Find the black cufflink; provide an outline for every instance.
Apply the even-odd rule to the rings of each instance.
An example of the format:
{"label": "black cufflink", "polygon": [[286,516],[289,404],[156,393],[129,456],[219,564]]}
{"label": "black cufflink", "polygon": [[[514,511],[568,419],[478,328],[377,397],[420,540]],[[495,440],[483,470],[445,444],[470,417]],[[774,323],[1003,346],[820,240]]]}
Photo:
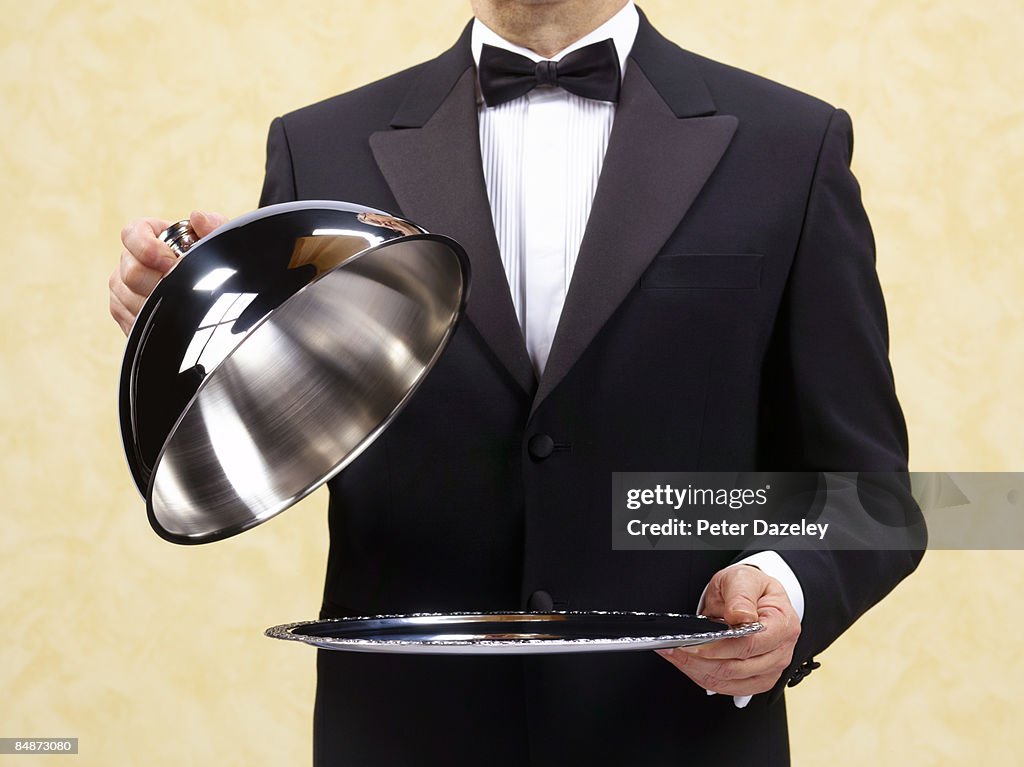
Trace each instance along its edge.
{"label": "black cufflink", "polygon": [[820,668],[821,663],[815,662],[813,658],[809,658],[795,669],[787,683],[787,687],[793,687],[800,683],[803,679],[816,669]]}

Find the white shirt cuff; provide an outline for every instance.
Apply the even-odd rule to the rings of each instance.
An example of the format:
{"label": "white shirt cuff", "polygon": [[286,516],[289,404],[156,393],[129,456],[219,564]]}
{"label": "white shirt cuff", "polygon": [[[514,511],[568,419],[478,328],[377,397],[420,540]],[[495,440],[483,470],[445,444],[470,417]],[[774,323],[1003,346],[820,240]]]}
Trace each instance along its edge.
{"label": "white shirt cuff", "polygon": [[[766,574],[780,582],[784,589],[798,617],[802,622],[805,606],[804,595],[798,579],[784,559],[775,551],[761,551],[747,557],[729,566],[734,567],[745,565],[751,565],[756,567]],[[745,708],[753,696],[734,696],[734,705],[738,708]],[[698,613],[702,613],[707,589],[706,587],[700,598],[697,609]],[[716,695],[713,691],[708,690],[707,695]]]}

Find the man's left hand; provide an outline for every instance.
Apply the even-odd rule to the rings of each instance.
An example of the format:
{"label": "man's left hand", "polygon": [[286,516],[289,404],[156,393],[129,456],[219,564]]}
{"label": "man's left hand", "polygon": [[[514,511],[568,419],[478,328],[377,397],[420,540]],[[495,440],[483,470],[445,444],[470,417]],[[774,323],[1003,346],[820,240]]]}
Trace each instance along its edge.
{"label": "man's left hand", "polygon": [[701,687],[714,692],[736,696],[751,695],[771,690],[791,662],[795,645],[800,633],[800,621],[781,583],[755,567],[744,565],[724,569],[713,576],[706,590],[702,612],[731,625],[761,621],[766,630],[745,637],[719,640],[705,645],[656,651]]}

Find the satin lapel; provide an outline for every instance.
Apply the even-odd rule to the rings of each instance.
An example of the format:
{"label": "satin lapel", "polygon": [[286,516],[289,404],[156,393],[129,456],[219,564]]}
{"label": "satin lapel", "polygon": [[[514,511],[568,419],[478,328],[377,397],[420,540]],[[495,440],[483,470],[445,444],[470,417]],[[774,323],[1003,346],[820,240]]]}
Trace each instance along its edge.
{"label": "satin lapel", "polygon": [[533,409],[558,385],[625,297],[683,217],[723,155],[738,125],[733,116],[714,116],[679,119],[635,61],[627,68],[616,116],[596,194],[553,345],[534,400]]}
{"label": "satin lapel", "polygon": [[480,157],[474,68],[470,67],[462,72],[456,84],[422,125],[375,133],[369,138],[373,154],[404,215],[427,230],[450,236],[462,244],[469,256],[471,268],[471,287],[466,313],[485,341],[520,386],[529,393],[536,389],[536,381],[513,305],[493,226]]}

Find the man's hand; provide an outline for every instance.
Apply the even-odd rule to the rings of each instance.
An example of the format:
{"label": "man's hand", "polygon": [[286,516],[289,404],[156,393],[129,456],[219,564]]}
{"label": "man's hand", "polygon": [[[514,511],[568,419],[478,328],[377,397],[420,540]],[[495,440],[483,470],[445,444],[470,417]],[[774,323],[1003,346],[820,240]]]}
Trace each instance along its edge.
{"label": "man's hand", "polygon": [[[125,334],[129,333],[137,315],[146,299],[153,291],[162,277],[173,268],[177,260],[168,245],[156,238],[171,223],[160,219],[147,218],[134,221],[122,228],[121,237],[124,246],[118,267],[113,271],[108,282],[110,296],[109,301],[110,313]],[[204,237],[228,220],[220,214],[195,211],[190,216],[191,226],[199,237]]]}
{"label": "man's hand", "polygon": [[719,618],[730,625],[758,621],[766,625],[764,631],[741,638],[726,639],[700,646],[656,651],[701,687],[714,692],[736,696],[751,695],[771,690],[791,661],[795,645],[800,633],[800,621],[782,585],[756,567],[744,565],[725,569],[716,573],[709,583],[702,612],[709,616]]}

